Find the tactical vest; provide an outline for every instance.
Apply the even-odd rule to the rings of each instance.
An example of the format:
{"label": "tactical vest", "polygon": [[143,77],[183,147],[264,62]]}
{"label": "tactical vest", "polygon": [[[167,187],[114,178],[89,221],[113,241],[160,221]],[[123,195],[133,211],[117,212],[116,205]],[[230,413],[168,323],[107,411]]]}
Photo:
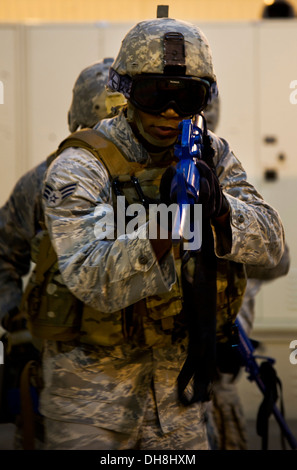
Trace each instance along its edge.
{"label": "tactical vest", "polygon": [[[184,331],[181,280],[181,262],[178,251],[174,250],[177,279],[170,292],[162,295],[148,297],[127,308],[111,313],[100,312],[78,300],[67,288],[64,283],[58,267],[57,258],[52,246],[46,228],[36,238],[32,257],[36,264],[23,296],[22,307],[27,315],[29,328],[33,336],[60,341],[66,341],[77,339],[81,342],[93,345],[113,346],[135,338],[145,346],[162,345],[165,337],[169,338],[174,331]],[[106,168],[114,185],[114,197],[120,192],[125,196],[127,203],[144,203],[143,198],[150,201],[158,199],[158,190],[161,178],[166,167],[148,167],[142,164],[128,161],[114,144],[106,140],[96,130],[84,130],[73,133],[61,143],[57,151],[49,157],[49,164],[65,149],[71,147],[83,148],[95,155]],[[226,341],[226,327],[233,323],[241,305],[246,285],[246,277],[243,265],[218,258],[217,279],[217,341]]]}

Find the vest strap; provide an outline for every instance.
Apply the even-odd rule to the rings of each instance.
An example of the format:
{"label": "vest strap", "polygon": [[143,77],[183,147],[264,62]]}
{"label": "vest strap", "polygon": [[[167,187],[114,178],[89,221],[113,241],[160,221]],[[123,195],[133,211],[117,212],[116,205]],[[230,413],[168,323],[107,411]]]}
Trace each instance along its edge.
{"label": "vest strap", "polygon": [[[55,158],[62,153],[65,149],[70,147],[83,148],[89,151],[104,164],[112,179],[124,174],[132,176],[137,172],[145,168],[145,165],[135,162],[128,161],[115,144],[105,139],[99,132],[94,129],[90,129],[83,129],[71,134],[63,141],[61,143],[54,157]],[[54,160],[52,159],[49,163]]]}

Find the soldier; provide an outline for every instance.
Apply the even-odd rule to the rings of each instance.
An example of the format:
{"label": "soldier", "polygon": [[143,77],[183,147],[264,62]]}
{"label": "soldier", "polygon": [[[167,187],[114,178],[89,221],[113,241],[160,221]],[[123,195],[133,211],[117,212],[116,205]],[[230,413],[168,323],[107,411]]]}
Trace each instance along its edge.
{"label": "soldier", "polygon": [[[181,252],[173,247],[169,229],[157,224],[157,239],[147,237],[147,222],[142,223],[130,233],[112,234],[112,221],[120,201],[115,196],[125,195],[128,202],[141,202],[143,206],[152,201],[171,202],[170,187],[175,174],[173,153],[180,121],[202,111],[215,88],[216,81],[209,44],[200,29],[186,22],[165,18],[137,23],[125,37],[110,72],[109,88],[127,97],[127,107],[116,117],[103,121],[95,127],[100,137],[97,154],[84,148],[65,148],[48,169],[44,190],[44,206],[46,225],[57,257],[62,278],[68,288],[83,304],[80,328],[77,336],[73,340],[56,342],[52,339],[45,340],[43,357],[44,387],[41,397],[41,412],[45,417],[48,449],[208,449],[204,410],[210,371],[200,362],[198,371],[191,365],[191,346],[195,352],[194,340],[198,334],[203,345],[214,340],[199,331],[191,331],[189,325],[195,315],[184,318],[181,301],[189,300],[181,289]],[[245,172],[225,141],[210,132],[204,135],[205,147],[213,157],[216,174],[204,160],[197,163],[201,179],[200,192],[195,201],[203,206],[203,226],[210,227],[214,242],[213,251],[219,261],[268,265],[272,266],[278,263],[284,248],[284,232],[278,213],[266,203],[252,185],[247,182]],[[211,362],[211,351],[197,353]],[[201,302],[205,300],[209,293],[205,289],[200,291]],[[186,380],[181,370],[193,380],[185,390]],[[202,315],[204,322],[210,315],[214,305],[209,305],[209,315]]]}
{"label": "soldier", "polygon": [[[43,211],[41,202],[43,181],[48,163],[44,159],[40,164],[25,174],[16,184],[7,202],[0,210],[0,300],[0,310],[4,331],[13,344],[20,336],[22,341],[15,346],[6,361],[5,368],[6,372],[2,387],[9,393],[9,387],[17,386],[18,376],[23,367],[29,359],[35,359],[39,357],[38,351],[40,344],[39,338],[32,338],[27,329],[25,320],[19,309],[23,291],[23,276],[29,273],[31,261],[31,243],[35,236],[41,229],[40,223],[43,219]],[[113,61],[110,57],[85,68],[80,74],[74,84],[72,102],[68,114],[69,131],[73,132],[79,128],[92,127],[100,120],[113,115],[117,108],[125,103],[125,98],[120,93],[110,93],[106,89],[109,68]],[[12,420],[14,417],[7,407],[7,402],[4,396],[0,414],[3,421]]]}
{"label": "soldier", "polygon": [[[20,303],[22,294],[22,277],[28,273],[30,268],[30,244],[38,228],[39,222],[43,219],[41,203],[41,192],[43,180],[47,166],[47,161],[43,160],[40,164],[23,176],[17,183],[7,203],[2,207],[0,216],[1,244],[1,263],[0,268],[1,284],[1,300],[0,307],[1,317],[5,317],[2,321],[3,326],[8,329],[14,313],[18,312],[18,307]],[[112,115],[112,109],[125,103],[123,95],[110,93],[105,89],[107,82],[109,68],[114,59],[107,58],[102,62],[96,63],[84,69],[78,77],[74,85],[72,102],[68,114],[69,131],[74,132],[79,128],[92,127],[100,120]]]}

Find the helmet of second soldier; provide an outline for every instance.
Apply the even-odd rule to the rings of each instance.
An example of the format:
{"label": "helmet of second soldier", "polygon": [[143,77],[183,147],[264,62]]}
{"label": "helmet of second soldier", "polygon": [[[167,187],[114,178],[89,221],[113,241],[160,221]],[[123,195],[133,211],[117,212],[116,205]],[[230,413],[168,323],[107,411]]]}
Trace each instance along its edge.
{"label": "helmet of second soldier", "polygon": [[214,96],[210,103],[209,103],[203,111],[203,113],[207,123],[207,128],[213,132],[216,132],[217,127],[218,127],[220,116],[220,99],[218,95]]}
{"label": "helmet of second soldier", "polygon": [[113,58],[106,58],[102,61],[91,65],[82,70],[77,79],[74,85],[72,95],[73,93],[72,102],[68,114],[68,123],[70,132],[75,132],[78,128],[93,127],[99,121],[110,116],[115,108],[124,105],[126,101],[123,95],[119,93],[112,93],[106,89],[108,79],[109,69],[113,62]]}
{"label": "helmet of second soldier", "polygon": [[[135,76],[142,74],[159,74],[168,75],[167,70],[173,69],[174,64],[176,65],[174,74],[207,79],[212,84],[216,82],[216,78],[213,66],[211,49],[205,36],[201,30],[196,26],[187,22],[168,18],[159,18],[151,20],[143,21],[134,26],[123,39],[120,50],[111,68],[108,85],[111,90],[122,92],[128,99],[131,86],[131,80]],[[179,52],[179,46],[175,47],[180,37],[183,37],[183,45],[184,57],[182,58]]]}

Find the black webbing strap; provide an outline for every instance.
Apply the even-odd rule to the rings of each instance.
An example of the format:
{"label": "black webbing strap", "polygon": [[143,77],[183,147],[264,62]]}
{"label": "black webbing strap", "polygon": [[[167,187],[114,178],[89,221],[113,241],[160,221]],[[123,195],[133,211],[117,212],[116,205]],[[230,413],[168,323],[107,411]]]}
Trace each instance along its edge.
{"label": "black webbing strap", "polygon": [[[178,377],[178,393],[180,401],[185,405],[187,405],[198,401],[202,402],[210,400],[210,386],[214,377],[215,369],[216,343],[216,295],[217,291],[216,278],[217,269],[216,258],[214,252],[214,245],[212,229],[209,221],[203,219],[202,234],[202,246],[200,251],[195,254],[196,260],[194,278],[192,282],[188,280],[187,276],[183,273],[182,277],[184,297],[184,308],[188,323],[189,339],[188,353],[187,358]],[[186,389],[192,380],[192,389],[189,395]]]}
{"label": "black webbing strap", "polygon": [[[262,450],[268,450],[269,423],[269,419],[273,411],[273,407],[277,401],[279,397],[278,392],[278,387],[280,391],[281,407],[281,411],[284,415],[284,407],[282,397],[282,385],[272,364],[270,361],[264,361],[260,366],[260,376],[265,388],[264,398],[258,410],[256,426],[257,433],[262,439]],[[284,441],[282,441],[282,445],[284,446]]]}

